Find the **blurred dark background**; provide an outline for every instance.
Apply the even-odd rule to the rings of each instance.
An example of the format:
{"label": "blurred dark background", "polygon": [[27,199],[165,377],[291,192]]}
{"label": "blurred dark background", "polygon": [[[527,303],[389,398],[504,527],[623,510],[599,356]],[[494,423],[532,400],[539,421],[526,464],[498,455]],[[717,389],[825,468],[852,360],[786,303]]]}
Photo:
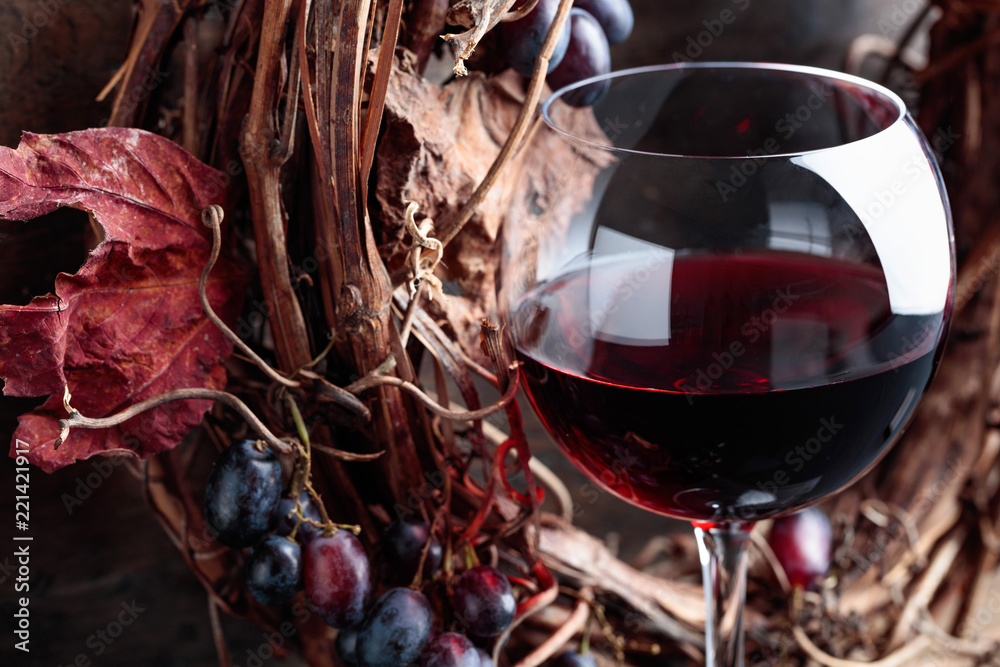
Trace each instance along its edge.
{"label": "blurred dark background", "polygon": [[[48,476],[37,469],[31,473],[31,654],[13,651],[12,622],[16,560],[13,555],[14,461],[4,458],[0,466],[0,629],[0,665],[146,665],[150,667],[206,667],[219,664],[212,639],[205,593],[142,500],[139,484],[125,467],[100,467],[90,460]],[[633,36],[613,51],[615,69],[684,59],[781,61],[843,69],[849,46],[860,35],[873,35],[872,44],[898,39],[924,4],[915,0],[676,0],[632,0],[637,20]],[[132,3],[126,0],[6,0],[0,4],[0,144],[14,147],[22,130],[49,134],[100,125],[109,113],[109,104],[94,101],[123,58],[132,18]],[[86,217],[76,212],[59,212],[44,224],[0,221],[0,297],[4,303],[26,303],[32,295],[49,291],[56,271],[74,272],[83,260]],[[536,455],[565,480],[583,509],[576,523],[617,546],[624,557],[633,556],[651,536],[674,529],[677,523],[648,515],[604,494],[594,503],[585,480],[566,462],[536,425],[533,431]],[[297,660],[250,659],[265,640],[258,629],[241,620],[225,619],[223,624],[234,665],[294,665]],[[0,442],[8,442],[18,415],[42,400],[1,398],[0,403]],[[114,630],[113,622],[131,605],[143,611],[109,643],[95,633]],[[877,73],[879,60],[868,64]]]}

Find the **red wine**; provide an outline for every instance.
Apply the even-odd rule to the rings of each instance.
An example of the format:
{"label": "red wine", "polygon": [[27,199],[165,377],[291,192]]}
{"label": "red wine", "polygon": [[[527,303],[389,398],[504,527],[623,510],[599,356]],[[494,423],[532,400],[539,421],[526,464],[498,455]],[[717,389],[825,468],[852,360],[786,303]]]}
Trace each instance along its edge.
{"label": "red wine", "polygon": [[880,266],[790,252],[763,251],[751,253],[597,259],[526,294],[512,317],[515,340],[528,395],[551,435],[579,468],[609,491],[638,506],[674,517],[705,521],[755,520],[797,509],[840,490],[872,466],[900,433],[934,373],[945,314],[894,314],[888,286]]}

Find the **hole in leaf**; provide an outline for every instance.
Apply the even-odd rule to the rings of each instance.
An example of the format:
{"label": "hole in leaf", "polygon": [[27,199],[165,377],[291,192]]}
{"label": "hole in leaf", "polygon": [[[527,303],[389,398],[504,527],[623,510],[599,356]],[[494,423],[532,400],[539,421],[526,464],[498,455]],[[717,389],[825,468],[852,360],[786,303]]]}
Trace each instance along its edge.
{"label": "hole in leaf", "polygon": [[0,263],[0,304],[27,305],[33,297],[54,292],[56,275],[60,272],[75,273],[85,261],[88,253],[89,222],[87,213],[76,209],[62,207],[53,212],[28,221],[16,221],[0,220],[0,255],[3,259]]}

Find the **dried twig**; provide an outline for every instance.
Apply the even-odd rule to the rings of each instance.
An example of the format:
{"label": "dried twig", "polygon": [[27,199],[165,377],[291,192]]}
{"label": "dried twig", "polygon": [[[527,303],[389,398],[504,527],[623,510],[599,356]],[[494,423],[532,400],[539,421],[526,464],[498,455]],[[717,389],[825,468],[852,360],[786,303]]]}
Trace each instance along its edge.
{"label": "dried twig", "polygon": [[202,272],[199,284],[199,294],[203,308],[207,316],[233,344],[263,372],[274,381],[288,387],[297,387],[300,383],[283,376],[272,368],[248,345],[228,327],[214,311],[207,297],[207,284],[209,275],[219,256],[221,245],[221,223],[224,217],[224,210],[219,205],[212,205],[205,209],[202,215],[203,223],[212,230],[212,248],[209,260]]}
{"label": "dried twig", "polygon": [[920,636],[893,653],[877,661],[867,662],[837,658],[828,654],[815,645],[802,628],[795,625],[792,630],[794,636],[799,645],[809,657],[826,667],[903,667],[919,656],[932,645],[932,640],[925,636]]}
{"label": "dried twig", "polygon": [[464,410],[456,411],[445,408],[415,385],[398,377],[385,375],[373,375],[361,379],[344,388],[353,393],[359,393],[375,388],[386,386],[398,387],[415,397],[434,414],[448,419],[460,421],[473,421],[480,420],[503,409],[512,402],[517,390],[517,382],[512,382],[505,393],[496,403],[480,409],[468,411]]}
{"label": "dried twig", "polygon": [[593,600],[593,591],[588,587],[584,587],[579,592],[579,599],[573,612],[563,625],[526,656],[516,663],[513,667],[538,667],[555,654],[577,633],[584,630],[590,617],[590,606]]}
{"label": "dried twig", "polygon": [[302,369],[299,373],[302,377],[312,380],[320,393],[317,396],[317,400],[335,403],[347,409],[366,422],[371,420],[371,413],[367,406],[356,396],[342,388],[333,384],[320,375],[310,370]]}
{"label": "dried twig", "polygon": [[[286,136],[278,136],[275,124],[278,84],[286,30],[293,0],[275,0],[265,4],[251,104],[240,141],[240,152],[246,169],[261,287],[271,311],[270,324],[280,368],[291,371],[311,361],[306,324],[289,275],[285,223],[279,179],[280,168],[286,157],[293,132]],[[290,108],[298,105],[293,102],[289,102]]]}
{"label": "dried twig", "polygon": [[392,67],[403,11],[403,0],[389,0],[386,16],[386,22],[379,53],[374,80],[369,97],[368,109],[361,141],[360,183],[362,190],[362,201],[367,199],[369,177],[375,151],[379,128],[382,120],[385,99]]}
{"label": "dried twig", "polygon": [[221,622],[219,615],[219,609],[215,599],[209,596],[208,601],[208,608],[212,634],[218,657],[220,667],[229,667],[232,663]]}
{"label": "dried twig", "polygon": [[54,445],[57,448],[68,436],[71,428],[99,429],[109,428],[122,423],[146,411],[172,401],[183,400],[211,400],[225,404],[239,413],[260,436],[279,452],[290,453],[294,450],[289,444],[277,438],[239,398],[227,392],[203,388],[190,388],[171,391],[132,405],[118,413],[109,417],[99,418],[87,418],[70,406],[71,397],[67,386],[64,397],[64,405],[70,416],[58,421],[62,430]]}
{"label": "dried twig", "polygon": [[455,51],[455,64],[453,70],[456,76],[465,76],[468,72],[463,61],[468,59],[485,34],[495,26],[508,12],[515,0],[460,0],[449,9],[448,21],[453,24],[462,25],[470,29],[462,33],[442,35],[442,38],[451,43]]}

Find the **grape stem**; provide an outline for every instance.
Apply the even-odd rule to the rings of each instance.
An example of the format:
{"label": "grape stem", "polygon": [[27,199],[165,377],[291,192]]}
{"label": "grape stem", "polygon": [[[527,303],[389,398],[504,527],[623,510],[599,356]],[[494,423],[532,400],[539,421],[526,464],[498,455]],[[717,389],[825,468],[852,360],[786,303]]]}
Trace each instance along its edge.
{"label": "grape stem", "polygon": [[[299,484],[298,491],[295,496],[295,511],[297,522],[289,537],[293,539],[300,525],[306,523],[323,529],[327,534],[335,534],[339,528],[349,530],[356,535],[360,533],[360,527],[356,525],[333,523],[329,516],[320,496],[311,483],[311,454],[312,444],[305,424],[294,398],[289,394],[285,394],[285,400],[292,415],[301,443],[298,447],[298,453],[301,463],[300,474],[297,480]],[[302,507],[300,498],[301,488],[305,489],[315,504],[322,518],[322,522],[317,522],[305,516]],[[329,448],[324,448],[342,454],[350,454]],[[293,487],[293,493],[297,489]]]}
{"label": "grape stem", "polygon": [[58,448],[68,437],[71,428],[104,429],[118,425],[144,412],[172,401],[181,400],[211,400],[222,403],[238,412],[248,423],[276,451],[287,454],[294,450],[291,445],[275,436],[252,411],[247,405],[234,395],[224,391],[202,388],[187,388],[170,391],[132,405],[118,413],[109,417],[97,418],[86,417],[70,405],[70,394],[67,386],[64,395],[64,406],[69,415],[67,419],[58,420],[62,431],[54,444],[54,449]]}
{"label": "grape stem", "polygon": [[434,533],[442,514],[440,509],[435,514],[428,531],[428,538],[422,547],[420,557],[417,566],[417,570],[411,583],[410,587],[415,590],[419,590],[422,581],[423,571],[428,553],[431,545],[434,539]]}

